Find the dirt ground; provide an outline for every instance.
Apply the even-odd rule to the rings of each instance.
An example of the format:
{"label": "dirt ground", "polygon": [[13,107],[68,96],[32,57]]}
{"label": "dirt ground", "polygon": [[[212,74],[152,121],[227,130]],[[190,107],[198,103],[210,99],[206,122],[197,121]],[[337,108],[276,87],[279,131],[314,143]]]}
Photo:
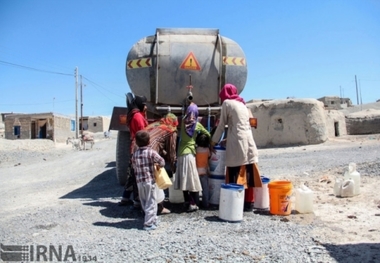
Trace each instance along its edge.
{"label": "dirt ground", "polygon": [[[283,179],[292,181],[292,185],[300,185],[303,183],[314,191],[313,213],[304,214],[300,214],[295,211],[295,194],[293,191],[293,213],[286,219],[303,224],[313,223],[317,226],[314,231],[315,241],[318,245],[319,242],[337,244],[360,243],[372,243],[380,241],[380,199],[379,192],[380,174],[378,169],[379,164],[373,163],[374,169],[379,174],[373,174],[370,176],[365,176],[361,175],[360,194],[352,197],[338,197],[334,195],[334,185],[337,178],[343,179],[344,170],[340,168],[334,168],[317,175],[312,176],[305,174],[305,177],[287,177]],[[369,136],[349,136],[345,138],[330,139],[325,145],[332,148],[343,147],[345,142],[349,142],[360,147],[365,147],[365,145],[376,145],[379,147],[375,154],[380,158],[380,134]],[[308,146],[310,150],[324,146],[320,145],[315,145],[313,146]]]}
{"label": "dirt ground", "polygon": [[[61,204],[62,200],[56,198],[72,190],[82,187],[84,183],[92,180],[94,174],[106,173],[108,165],[114,166],[115,155],[116,133],[109,139],[104,139],[99,135],[93,148],[85,151],[76,151],[69,145],[27,140],[23,141],[14,141],[0,140],[0,146],[3,156],[0,165],[0,172],[3,182],[0,188],[1,194],[8,197],[2,200],[0,216],[4,219],[13,217],[19,213],[27,213],[41,207],[53,207]],[[334,182],[339,175],[343,177],[341,169],[332,169],[321,174],[303,177],[285,178],[292,181],[293,185],[304,183],[314,191],[314,212],[309,214],[299,214],[295,212],[283,219],[301,224],[312,224],[316,226],[313,231],[314,240],[316,244],[320,243],[342,244],[355,243],[378,243],[380,239],[380,199],[379,190],[380,174],[369,176],[362,176],[360,188],[362,194],[348,198],[340,198],[333,195]],[[359,137],[355,139],[350,138],[350,142],[363,147],[370,144],[378,146],[380,151],[380,134],[371,139]],[[321,147],[343,147],[344,139],[331,140],[325,145],[305,146],[309,151]],[[115,204],[119,200],[122,190],[121,186],[118,191],[113,194]],[[34,200],[26,206],[24,200]],[[289,150],[285,148],[276,151],[280,152]],[[272,151],[271,149],[261,150],[261,152]],[[28,181],[25,176],[33,174],[37,176],[28,176]],[[6,150],[7,158],[3,157]]]}
{"label": "dirt ground", "polygon": [[[371,243],[380,241],[380,199],[378,193],[378,188],[379,178],[361,178],[361,194],[353,197],[342,198],[334,196],[333,189],[335,179],[328,175],[324,177],[306,181],[308,185],[314,192],[314,213],[310,214],[293,214],[289,216],[289,220],[295,221],[301,223],[309,223],[314,222],[318,226],[315,230],[315,236],[317,241],[330,242],[336,244],[363,242]],[[292,181],[296,182],[299,180],[295,179]]]}

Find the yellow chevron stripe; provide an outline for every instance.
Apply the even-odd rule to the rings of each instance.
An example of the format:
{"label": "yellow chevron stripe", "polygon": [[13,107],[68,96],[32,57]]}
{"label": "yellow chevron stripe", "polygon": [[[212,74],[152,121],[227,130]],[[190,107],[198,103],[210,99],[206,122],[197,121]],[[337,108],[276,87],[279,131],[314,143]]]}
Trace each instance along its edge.
{"label": "yellow chevron stripe", "polygon": [[128,65],[128,69],[132,69],[141,68],[150,67],[152,66],[152,62],[151,58],[144,58],[140,59],[137,59],[128,61],[127,64]]}
{"label": "yellow chevron stripe", "polygon": [[246,65],[245,58],[243,57],[229,57],[223,56],[223,64],[225,65],[240,66],[244,66]]}

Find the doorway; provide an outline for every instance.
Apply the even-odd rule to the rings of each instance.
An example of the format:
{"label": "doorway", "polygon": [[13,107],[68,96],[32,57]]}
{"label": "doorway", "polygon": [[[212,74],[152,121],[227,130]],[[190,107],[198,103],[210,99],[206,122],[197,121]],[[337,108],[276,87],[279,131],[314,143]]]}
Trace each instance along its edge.
{"label": "doorway", "polygon": [[334,122],[334,125],[335,137],[339,137],[340,136],[339,129],[339,122]]}
{"label": "doorway", "polygon": [[47,132],[47,120],[45,119],[39,119],[38,122],[38,138],[42,139],[46,138]]}
{"label": "doorway", "polygon": [[36,137],[36,123],[37,122],[33,121],[31,123],[31,139],[35,139]]}

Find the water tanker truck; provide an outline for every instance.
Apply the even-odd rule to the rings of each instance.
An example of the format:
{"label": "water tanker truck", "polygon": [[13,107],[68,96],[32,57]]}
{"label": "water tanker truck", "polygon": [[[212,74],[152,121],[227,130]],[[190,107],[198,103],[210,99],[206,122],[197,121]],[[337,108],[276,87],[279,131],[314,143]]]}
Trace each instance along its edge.
{"label": "water tanker truck", "polygon": [[[145,96],[148,100],[147,106],[148,110],[148,119],[153,120],[158,119],[170,111],[180,117],[184,114],[186,100],[190,100],[197,104],[202,123],[209,128],[214,122],[216,117],[219,113],[220,107],[219,93],[224,84],[231,83],[235,85],[240,93],[244,88],[247,78],[247,65],[244,53],[240,46],[231,39],[221,36],[218,29],[166,29],[159,28],[154,35],[145,37],[133,45],[128,54],[126,62],[126,77],[131,90],[136,95]],[[127,116],[127,107],[114,107],[111,120],[110,129],[118,131],[116,151],[116,166],[117,178],[121,186],[125,184],[128,173],[128,164],[130,156],[130,134],[126,124]]]}

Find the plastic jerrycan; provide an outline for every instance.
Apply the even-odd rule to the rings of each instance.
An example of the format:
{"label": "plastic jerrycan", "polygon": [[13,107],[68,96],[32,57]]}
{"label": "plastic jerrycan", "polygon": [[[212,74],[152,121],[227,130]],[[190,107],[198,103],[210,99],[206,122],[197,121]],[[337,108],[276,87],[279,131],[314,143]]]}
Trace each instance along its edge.
{"label": "plastic jerrycan", "polygon": [[359,195],[360,193],[360,184],[361,180],[360,177],[360,173],[356,171],[356,163],[352,163],[354,162],[350,163],[349,164],[348,169],[344,174],[344,179],[347,180],[352,179],[354,183],[354,188],[353,195]]}
{"label": "plastic jerrycan", "polygon": [[355,185],[354,180],[350,179],[345,179],[347,180],[344,180],[341,186],[341,197],[350,197],[354,196],[354,189]]}
{"label": "plastic jerrycan", "polygon": [[295,210],[299,212],[300,213],[313,213],[313,204],[314,194],[312,190],[303,184],[298,188],[296,190],[296,199]]}
{"label": "plastic jerrycan", "polygon": [[338,197],[342,196],[341,195],[342,186],[343,182],[343,179],[337,178],[334,185],[334,195]]}

